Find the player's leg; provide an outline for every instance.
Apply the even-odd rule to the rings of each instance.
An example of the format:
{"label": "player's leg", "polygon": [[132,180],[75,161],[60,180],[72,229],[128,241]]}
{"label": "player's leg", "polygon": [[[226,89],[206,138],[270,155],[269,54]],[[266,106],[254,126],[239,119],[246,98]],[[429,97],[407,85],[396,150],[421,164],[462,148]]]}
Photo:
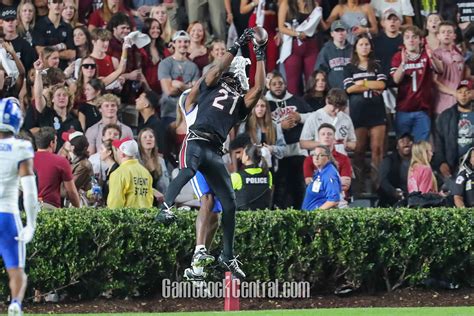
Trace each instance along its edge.
{"label": "player's leg", "polygon": [[207,249],[209,249],[210,244],[206,246],[206,239],[210,239],[209,236],[211,229],[213,224],[217,222],[217,214],[220,210],[214,208],[214,204],[213,193],[202,173],[198,171],[195,176],[191,179],[191,183],[196,194],[201,202],[201,206],[196,220],[196,247],[193,259],[192,266],[197,268],[201,268],[210,264],[214,261],[214,257],[207,254]]}
{"label": "player's leg", "polygon": [[207,253],[218,226],[218,214],[222,209],[218,200],[216,204],[214,202],[213,193],[209,187],[203,175],[198,171],[191,181],[195,193],[200,200],[201,206],[196,219],[196,245],[191,264],[191,268],[187,268],[184,273],[184,277],[189,280],[202,280],[204,277],[204,267],[214,262],[215,258]]}
{"label": "player's leg", "polygon": [[4,213],[0,213],[0,228],[2,232],[0,236],[0,247],[5,265],[9,278],[9,285],[11,293],[11,302],[8,311],[8,315],[11,316],[21,315],[22,302],[26,288],[27,282],[27,277],[24,271],[26,252],[25,242],[15,240],[22,228],[21,220],[18,214]]}
{"label": "player's leg", "polygon": [[223,210],[222,215],[223,239],[223,253],[218,257],[218,262],[240,279],[245,278],[245,274],[239,266],[239,262],[234,257],[233,250],[235,227],[235,217],[236,207],[235,194],[232,188],[230,177],[221,156],[220,156],[215,151],[207,152],[201,169],[209,185],[221,202]]}
{"label": "player's leg", "polygon": [[201,202],[201,206],[196,219],[196,248],[210,249],[214,235],[218,225],[218,212],[213,211],[214,202],[214,198],[212,194],[209,193],[202,196],[200,200]]}
{"label": "player's leg", "polygon": [[218,225],[218,213],[222,212],[222,206],[219,199],[215,198],[214,193],[209,186],[204,176],[201,172],[197,171],[196,175],[192,178],[191,182],[196,196],[200,199],[201,205],[196,221],[196,245],[198,246],[202,245],[209,249],[211,245],[214,235]]}
{"label": "player's leg", "polygon": [[166,192],[163,205],[160,211],[155,218],[156,221],[164,224],[171,224],[176,218],[171,209],[177,196],[181,190],[194,176],[200,163],[201,147],[198,141],[189,141],[188,138],[189,134],[184,141],[179,156],[179,165],[180,169],[178,175],[170,183]]}
{"label": "player's leg", "polygon": [[10,286],[12,300],[8,310],[8,315],[10,316],[17,315],[21,315],[21,310],[23,297],[26,290],[27,282],[27,277],[25,273],[23,268],[8,268],[7,271],[9,278],[9,288]]}
{"label": "player's leg", "polygon": [[209,199],[209,203],[213,205],[212,211],[207,213],[205,220],[205,230],[203,233],[204,237],[204,243],[209,250],[210,248],[214,237],[219,225],[219,218],[218,214],[222,212],[222,207],[220,201],[213,195],[207,195],[207,199]]}

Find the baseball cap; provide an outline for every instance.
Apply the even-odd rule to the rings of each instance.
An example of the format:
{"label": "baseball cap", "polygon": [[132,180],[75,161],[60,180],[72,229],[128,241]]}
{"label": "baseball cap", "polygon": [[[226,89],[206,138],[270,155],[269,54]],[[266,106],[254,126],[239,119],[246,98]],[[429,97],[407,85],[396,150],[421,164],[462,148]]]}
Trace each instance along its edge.
{"label": "baseball cap", "polygon": [[173,42],[179,39],[190,41],[190,37],[188,33],[187,32],[183,30],[178,30],[173,36],[172,40]]}
{"label": "baseball cap", "polygon": [[402,16],[397,11],[392,8],[387,8],[382,14],[382,19],[388,19],[391,17],[389,16],[395,15],[401,22],[402,20]]}
{"label": "baseball cap", "polygon": [[0,15],[0,19],[5,20],[12,20],[17,18],[17,12],[14,8],[8,7],[7,7],[2,10]]}
{"label": "baseball cap", "polygon": [[136,157],[137,156],[139,151],[138,144],[134,139],[130,137],[127,137],[120,140],[113,140],[112,145],[116,148],[123,152],[126,156],[132,157]]}
{"label": "baseball cap", "polygon": [[62,140],[66,142],[70,142],[73,139],[80,136],[81,136],[85,135],[81,132],[73,130],[69,130],[71,131],[63,132],[61,136]]}
{"label": "baseball cap", "polygon": [[414,141],[414,139],[413,135],[408,132],[406,132],[402,134],[397,137],[397,141],[404,138],[408,138],[409,140]]}
{"label": "baseball cap", "polygon": [[343,22],[341,20],[338,20],[334,21],[331,25],[331,30],[332,32],[338,29],[348,30],[347,29],[347,25]]}
{"label": "baseball cap", "polygon": [[468,80],[462,80],[458,85],[457,89],[459,89],[463,87],[466,87],[471,90],[472,88],[473,90],[473,86],[472,81]]}

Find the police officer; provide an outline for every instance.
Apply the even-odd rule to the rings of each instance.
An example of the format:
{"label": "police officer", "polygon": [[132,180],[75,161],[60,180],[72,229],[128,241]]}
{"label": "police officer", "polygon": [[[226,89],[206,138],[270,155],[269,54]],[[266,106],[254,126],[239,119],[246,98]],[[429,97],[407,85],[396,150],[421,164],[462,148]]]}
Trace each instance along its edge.
{"label": "police officer", "polygon": [[262,159],[262,152],[259,146],[248,144],[245,148],[242,154],[242,162],[244,166],[244,169],[231,175],[232,183],[236,196],[237,210],[252,210],[269,208],[271,206],[272,192],[272,173],[268,170],[267,163],[263,157]]}

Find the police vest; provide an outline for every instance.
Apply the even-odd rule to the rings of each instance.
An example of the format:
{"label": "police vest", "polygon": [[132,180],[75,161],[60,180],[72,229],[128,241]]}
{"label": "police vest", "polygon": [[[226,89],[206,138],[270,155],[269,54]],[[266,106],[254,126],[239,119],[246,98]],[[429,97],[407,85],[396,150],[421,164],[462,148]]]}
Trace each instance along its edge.
{"label": "police vest", "polygon": [[247,168],[238,172],[240,179],[240,185],[235,189],[237,209],[240,210],[252,210],[269,208],[271,205],[271,200],[272,192],[271,188],[272,184],[272,176],[271,172],[265,172],[260,168]]}

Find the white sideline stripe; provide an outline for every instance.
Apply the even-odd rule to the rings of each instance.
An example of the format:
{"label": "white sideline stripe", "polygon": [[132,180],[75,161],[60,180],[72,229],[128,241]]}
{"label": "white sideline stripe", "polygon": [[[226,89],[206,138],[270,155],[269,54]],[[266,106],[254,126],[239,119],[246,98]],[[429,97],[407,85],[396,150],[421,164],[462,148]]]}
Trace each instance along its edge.
{"label": "white sideline stripe", "polygon": [[[18,242],[17,240],[18,246],[18,264],[20,268],[24,268],[25,266],[26,249],[25,244],[24,242],[19,240]],[[23,225],[21,221],[20,215],[18,213],[14,213],[16,214],[13,214],[18,235],[23,228]]]}

